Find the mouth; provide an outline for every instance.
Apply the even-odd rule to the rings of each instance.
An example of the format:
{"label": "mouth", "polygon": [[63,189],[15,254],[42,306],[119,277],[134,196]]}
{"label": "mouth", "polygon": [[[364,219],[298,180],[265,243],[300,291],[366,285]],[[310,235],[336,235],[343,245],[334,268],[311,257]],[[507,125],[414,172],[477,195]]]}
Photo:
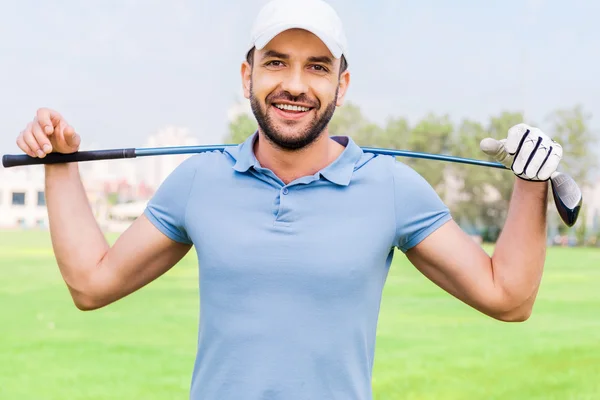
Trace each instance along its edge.
{"label": "mouth", "polygon": [[302,105],[298,105],[283,103],[272,103],[272,105],[275,110],[277,114],[286,119],[299,119],[305,116],[311,112],[315,108]]}

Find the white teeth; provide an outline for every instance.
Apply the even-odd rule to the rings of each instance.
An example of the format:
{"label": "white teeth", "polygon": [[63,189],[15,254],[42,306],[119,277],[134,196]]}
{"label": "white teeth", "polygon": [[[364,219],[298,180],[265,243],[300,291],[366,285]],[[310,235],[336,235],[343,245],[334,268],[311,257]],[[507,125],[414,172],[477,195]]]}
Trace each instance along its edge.
{"label": "white teeth", "polygon": [[305,107],[297,106],[293,105],[281,104],[275,104],[274,106],[278,108],[283,110],[294,111],[298,111],[305,112],[310,110],[309,108]]}

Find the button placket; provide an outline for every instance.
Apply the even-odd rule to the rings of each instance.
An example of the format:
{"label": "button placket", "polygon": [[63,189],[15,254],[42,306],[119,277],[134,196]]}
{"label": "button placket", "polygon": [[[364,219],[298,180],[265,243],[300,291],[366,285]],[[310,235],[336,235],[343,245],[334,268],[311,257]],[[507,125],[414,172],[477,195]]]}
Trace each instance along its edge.
{"label": "button placket", "polygon": [[287,220],[290,216],[290,211],[287,202],[286,197],[289,195],[290,191],[286,186],[280,189],[279,199],[278,210],[275,221],[276,224],[281,224],[288,225],[291,221]]}

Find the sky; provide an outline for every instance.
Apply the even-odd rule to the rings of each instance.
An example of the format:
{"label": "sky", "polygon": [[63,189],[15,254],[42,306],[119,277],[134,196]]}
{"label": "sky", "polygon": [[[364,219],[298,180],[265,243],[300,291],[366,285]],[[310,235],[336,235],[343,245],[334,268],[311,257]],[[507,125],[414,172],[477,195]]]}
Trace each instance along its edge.
{"label": "sky", "polygon": [[[264,0],[162,0],[103,0],[47,2],[24,0],[3,3],[0,14],[0,154],[19,152],[14,140],[40,107],[51,107],[64,115],[82,137],[83,148],[141,147],[149,136],[166,126],[186,127],[202,144],[220,144],[227,130],[227,111],[241,96],[240,68],[252,23]],[[552,110],[581,104],[592,116],[592,127],[600,128],[600,51],[600,25],[596,25],[600,2],[589,0],[505,0],[501,1],[383,0],[356,1],[329,0],[342,18],[350,46],[349,57],[351,82],[347,100],[359,105],[368,118],[380,124],[390,117],[407,117],[412,123],[428,113],[449,114],[455,122],[467,117],[485,123],[490,116],[505,111],[525,110],[526,121],[544,127],[544,119]]]}

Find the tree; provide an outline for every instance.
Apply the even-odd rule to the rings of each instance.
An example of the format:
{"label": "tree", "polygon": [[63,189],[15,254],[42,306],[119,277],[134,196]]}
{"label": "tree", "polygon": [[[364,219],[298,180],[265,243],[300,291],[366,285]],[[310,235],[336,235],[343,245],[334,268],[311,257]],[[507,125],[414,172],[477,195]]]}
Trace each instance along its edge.
{"label": "tree", "polygon": [[[388,119],[383,127],[369,120],[356,104],[348,103],[337,109],[329,125],[329,135],[349,135],[359,146],[381,147],[457,156],[492,161],[496,161],[482,153],[479,142],[486,137],[504,139],[512,126],[523,122],[523,113],[506,111],[490,118],[487,125],[466,118],[456,128],[447,115],[428,114],[413,126],[404,117],[394,116]],[[495,241],[500,233],[506,218],[515,178],[510,171],[485,167],[402,157],[400,161],[413,168],[429,182],[450,207],[454,216],[464,229],[480,234],[488,241]],[[597,138],[589,126],[591,115],[583,111],[580,105],[569,109],[558,109],[547,117],[550,127],[545,133],[563,145],[564,153],[560,168],[575,178],[582,188],[592,184],[598,165],[595,149]],[[251,115],[241,114],[229,124],[228,143],[240,143],[257,130],[257,123]],[[550,229],[564,234],[569,232],[584,237],[589,231],[584,227],[586,210],[582,210],[577,226],[570,229],[562,224],[552,203],[553,199],[549,192],[550,205],[548,214]]]}
{"label": "tree", "polygon": [[334,136],[339,135],[351,137],[359,146],[376,146],[381,136],[382,130],[378,125],[368,120],[362,113],[358,105],[348,102],[344,106],[337,108],[329,124],[329,135]]}
{"label": "tree", "polygon": [[243,142],[257,130],[258,124],[253,116],[244,113],[239,115],[233,120],[229,124],[229,131],[228,135],[226,139],[226,143],[234,144],[238,144]]}
{"label": "tree", "polygon": [[555,140],[560,143],[563,148],[563,158],[561,161],[560,168],[572,176],[579,185],[584,186],[591,184],[598,167],[597,154],[594,150],[598,143],[598,137],[591,131],[590,126],[591,114],[584,112],[581,106],[578,105],[570,109],[559,109],[550,114],[547,119],[551,126],[550,136]]}
{"label": "tree", "polygon": [[[401,132],[408,137],[406,143],[398,143],[399,147],[403,147],[416,152],[422,152],[434,154],[448,154],[456,149],[452,141],[454,131],[454,127],[448,116],[437,116],[433,114],[428,114],[421,120],[407,133]],[[414,158],[410,158],[403,161],[421,175],[437,190],[440,196],[443,196],[445,192],[445,177],[447,169],[449,165],[443,162]],[[402,131],[405,127],[405,124],[401,122],[398,125]],[[403,137],[399,133],[398,137]]]}
{"label": "tree", "polygon": [[330,135],[347,135],[353,137],[357,129],[367,123],[366,119],[358,106],[348,101],[344,106],[337,108],[329,124],[329,129]]}
{"label": "tree", "polygon": [[[476,233],[479,227],[485,224],[481,207],[487,207],[486,199],[489,195],[488,190],[487,172],[482,167],[463,164],[453,164],[448,167],[447,177],[449,189],[446,197],[446,201],[452,211],[454,218],[463,228],[468,227]],[[479,144],[480,139],[486,136],[485,128],[479,122],[468,120],[462,121],[457,128],[454,143],[454,155],[465,158],[481,158]]]}
{"label": "tree", "polygon": [[[391,148],[433,153],[446,153],[453,147],[450,142],[454,128],[448,116],[438,116],[431,114],[427,115],[412,128],[406,118],[396,117],[388,119],[384,128],[368,120],[357,105],[349,103],[338,110],[332,119],[329,130],[331,135],[348,135],[360,146]],[[399,160],[410,166],[423,176],[429,183],[441,192],[443,191],[444,175],[444,167],[440,167],[439,163],[434,161],[412,158],[403,158]]]}
{"label": "tree", "polygon": [[[582,190],[592,185],[597,172],[598,164],[597,150],[598,137],[590,128],[591,114],[584,111],[581,105],[577,105],[571,108],[564,108],[553,111],[546,119],[550,126],[550,136],[555,140],[560,143],[563,148],[563,156],[559,168],[572,176]],[[558,224],[558,232],[562,235],[572,234],[576,236],[579,244],[583,244],[587,235],[586,217],[588,204],[584,200],[579,218],[575,226],[570,228],[561,223],[555,208],[551,206],[551,223]],[[554,200],[550,195],[551,204]]]}
{"label": "tree", "polygon": [[[454,164],[451,170],[454,177],[462,183],[460,190],[462,197],[457,201],[453,212],[462,223],[475,227],[486,241],[495,241],[500,233],[506,218],[514,181],[510,172],[504,170],[463,164]],[[463,157],[495,161],[483,153],[478,145],[484,137],[491,137],[499,140],[505,138],[509,129],[513,126],[523,121],[522,113],[512,112],[504,112],[499,115],[491,118],[487,128],[476,122],[466,120],[459,126],[455,149],[456,153]]]}
{"label": "tree", "polygon": [[[506,217],[515,179],[505,170],[460,165],[452,167],[452,171],[461,182],[461,199],[457,202],[453,211],[456,216],[467,224],[478,226],[486,239],[493,241],[501,231]],[[583,187],[589,184],[597,167],[597,156],[594,150],[597,139],[589,127],[590,115],[583,112],[579,105],[571,109],[560,109],[549,115],[550,128],[545,132],[563,146],[564,154],[559,168],[569,173]],[[457,154],[464,157],[494,160],[484,155],[479,148],[479,142],[487,136],[499,139],[505,138],[509,128],[523,121],[522,114],[514,112],[505,112],[491,119],[489,125],[484,131],[478,123],[470,121],[464,121],[459,129],[458,142],[462,144],[456,148]],[[551,193],[549,193],[549,225],[557,228],[559,233],[566,234],[570,231],[581,236],[586,234],[585,221],[585,210],[582,211],[576,226],[570,229],[562,224],[555,209]]]}
{"label": "tree", "polygon": [[401,117],[395,117],[388,119],[382,136],[379,141],[378,146],[386,148],[405,149],[409,148],[411,139],[412,129],[408,120]]}

